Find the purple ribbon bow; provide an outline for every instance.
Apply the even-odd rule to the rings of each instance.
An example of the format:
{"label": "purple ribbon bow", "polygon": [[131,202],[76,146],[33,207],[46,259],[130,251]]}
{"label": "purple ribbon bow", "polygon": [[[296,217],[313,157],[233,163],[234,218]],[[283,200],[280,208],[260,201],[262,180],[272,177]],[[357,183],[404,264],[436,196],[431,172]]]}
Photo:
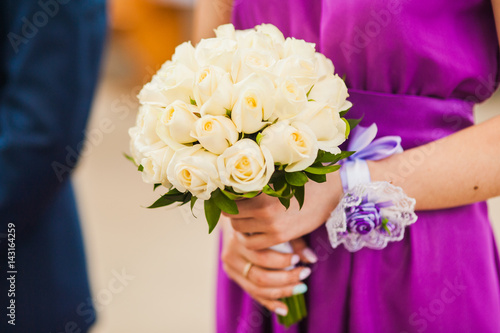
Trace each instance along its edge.
{"label": "purple ribbon bow", "polygon": [[375,139],[378,129],[375,123],[368,127],[357,126],[351,133],[348,148],[349,151],[357,151],[352,155],[343,161],[343,165],[340,171],[341,178],[343,187],[345,192],[359,184],[371,182],[370,174],[366,160],[378,160],[383,159],[397,153],[404,152],[401,143],[401,137],[397,136],[388,136]]}

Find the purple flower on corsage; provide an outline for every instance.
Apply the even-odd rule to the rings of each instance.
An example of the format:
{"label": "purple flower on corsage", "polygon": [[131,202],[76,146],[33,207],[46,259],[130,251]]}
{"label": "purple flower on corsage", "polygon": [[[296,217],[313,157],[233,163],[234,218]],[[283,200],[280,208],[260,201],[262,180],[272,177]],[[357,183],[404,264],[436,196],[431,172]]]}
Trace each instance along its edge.
{"label": "purple flower on corsage", "polygon": [[383,226],[382,231],[391,233],[389,232],[391,231],[384,227],[388,224],[387,218],[382,218],[380,211],[381,208],[388,207],[392,205],[390,201],[378,203],[369,202],[366,195],[357,206],[346,207],[345,209],[347,224],[347,230],[349,233],[356,232],[361,235],[367,234],[378,227]]}

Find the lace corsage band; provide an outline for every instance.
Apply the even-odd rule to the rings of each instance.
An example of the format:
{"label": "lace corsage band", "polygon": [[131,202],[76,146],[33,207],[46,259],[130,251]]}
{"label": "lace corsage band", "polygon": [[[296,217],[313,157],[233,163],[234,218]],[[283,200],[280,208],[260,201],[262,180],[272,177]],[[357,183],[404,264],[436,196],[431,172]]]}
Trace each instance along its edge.
{"label": "lace corsage band", "polygon": [[371,182],[369,170],[365,160],[378,160],[403,151],[401,144],[401,138],[396,136],[388,136],[374,140],[378,129],[374,124],[367,128],[359,126],[352,132],[348,150],[357,152],[345,161],[340,171],[344,193],[338,205],[326,223],[331,245],[335,248],[343,243],[346,249],[352,252],[357,251],[364,247],[375,249],[381,249],[386,247],[388,242],[399,241],[403,238],[405,227],[415,222],[417,218],[414,209],[416,201],[405,194],[402,189],[387,182]]}

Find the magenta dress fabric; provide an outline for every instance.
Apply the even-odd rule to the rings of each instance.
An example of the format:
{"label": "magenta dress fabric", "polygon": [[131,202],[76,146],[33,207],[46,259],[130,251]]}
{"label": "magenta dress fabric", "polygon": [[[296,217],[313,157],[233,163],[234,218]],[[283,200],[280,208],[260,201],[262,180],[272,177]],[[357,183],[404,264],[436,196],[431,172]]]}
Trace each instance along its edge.
{"label": "magenta dress fabric", "polygon": [[[316,43],[317,49],[332,60],[339,75],[345,75],[353,105],[351,117],[364,116],[363,125],[378,124],[379,136],[400,135],[405,149],[421,145],[451,134],[473,124],[472,106],[492,95],[498,81],[498,44],[490,1],[480,0],[390,0],[326,0],[322,1],[304,0],[235,0],[233,22],[238,29],[251,28],[260,23],[272,23],[279,27],[284,34]],[[366,333],[391,332],[500,332],[500,267],[495,243],[487,212],[487,205],[483,202],[451,209],[417,212],[418,221],[406,230],[405,238],[400,242],[392,243],[382,250],[363,249],[353,254],[343,248],[331,249],[324,225],[305,238],[320,257],[306,283],[310,286],[306,296],[309,315],[306,320],[288,330],[277,324],[275,316],[262,308],[225,275],[219,266],[217,302],[217,332],[223,333],[272,332],[361,332]],[[427,153],[410,155],[407,164],[400,166],[399,175],[406,176],[415,168],[425,167]],[[459,158],[469,158],[465,151]]]}

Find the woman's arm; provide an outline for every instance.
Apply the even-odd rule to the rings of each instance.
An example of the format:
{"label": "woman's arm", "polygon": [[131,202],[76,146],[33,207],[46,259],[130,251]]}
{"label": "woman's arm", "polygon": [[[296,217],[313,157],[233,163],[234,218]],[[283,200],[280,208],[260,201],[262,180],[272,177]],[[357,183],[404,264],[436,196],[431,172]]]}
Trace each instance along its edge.
{"label": "woman's arm", "polygon": [[200,39],[205,38],[214,37],[213,29],[222,24],[229,23],[231,19],[233,0],[198,0],[195,9],[195,20],[193,37],[192,39],[193,43],[197,43]]}
{"label": "woman's arm", "polygon": [[[368,163],[373,181],[390,181],[395,185],[403,188],[407,195],[416,199],[416,210],[426,210],[448,208],[485,200],[492,197],[500,195],[500,115],[481,124],[473,126],[437,141],[415,148],[379,161],[369,161]],[[411,165],[416,155],[426,157],[421,164],[412,166],[410,173],[404,165]]]}

